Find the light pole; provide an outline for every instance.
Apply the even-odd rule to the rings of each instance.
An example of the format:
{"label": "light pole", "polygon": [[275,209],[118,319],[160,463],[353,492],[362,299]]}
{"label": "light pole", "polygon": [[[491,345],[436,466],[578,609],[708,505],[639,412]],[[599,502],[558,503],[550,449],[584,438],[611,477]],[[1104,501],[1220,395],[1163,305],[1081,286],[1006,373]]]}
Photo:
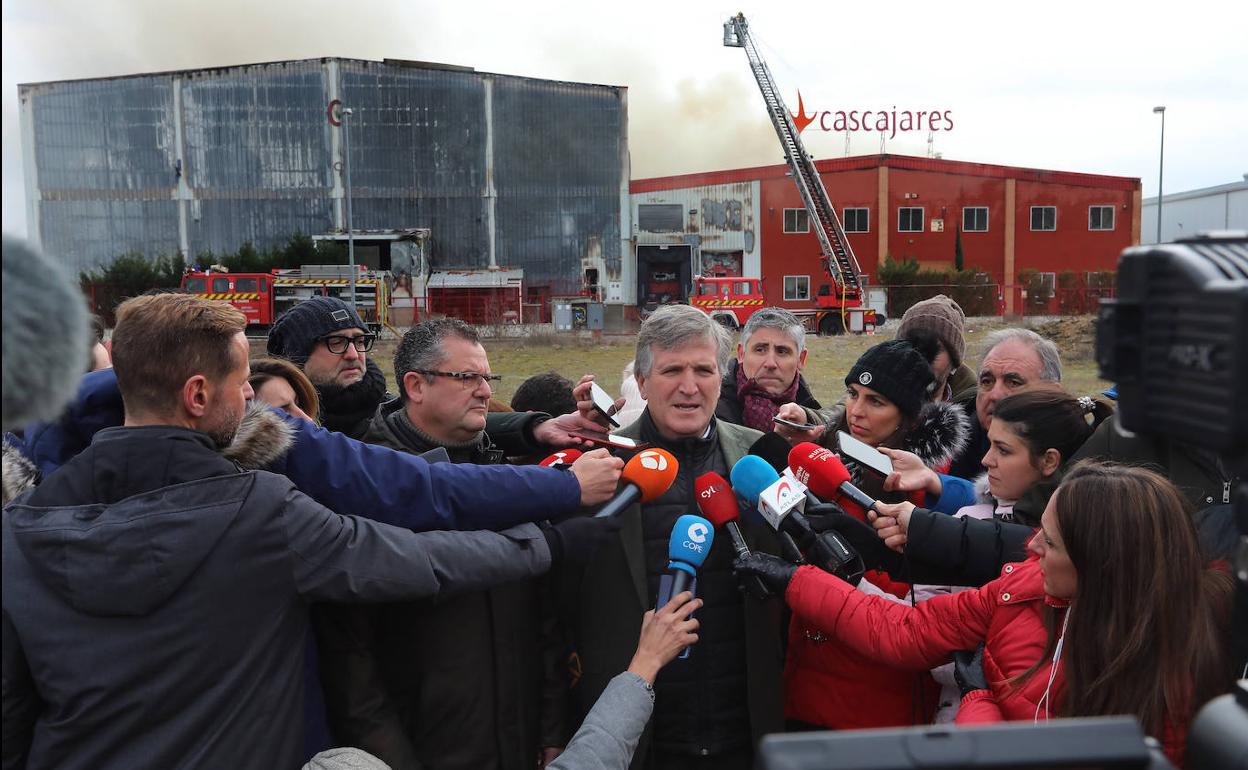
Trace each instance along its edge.
{"label": "light pole", "polygon": [[1161,114],[1161,141],[1159,157],[1159,180],[1157,206],[1157,243],[1161,244],[1162,232],[1162,185],[1164,166],[1164,126],[1165,106],[1158,106],[1153,108],[1153,112]]}
{"label": "light pole", "polygon": [[352,219],[352,208],[349,135],[348,120],[353,114],[353,108],[343,108],[341,112],[344,144],[344,165],[346,208],[346,223],[349,263],[349,287],[350,305],[354,311],[356,308],[356,270],[355,266]]}

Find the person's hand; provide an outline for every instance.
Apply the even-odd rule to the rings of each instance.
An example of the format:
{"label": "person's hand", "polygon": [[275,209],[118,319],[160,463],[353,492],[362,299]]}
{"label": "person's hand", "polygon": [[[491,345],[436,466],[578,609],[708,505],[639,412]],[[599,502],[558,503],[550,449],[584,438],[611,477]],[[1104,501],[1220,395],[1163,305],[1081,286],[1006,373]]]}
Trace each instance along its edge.
{"label": "person's hand", "polygon": [[913,453],[902,450],[878,446],[878,450],[890,458],[894,470],[885,480],[883,488],[887,491],[901,491],[905,492],[924,491],[936,496],[940,495],[943,487],[938,474],[933,470],[925,465],[921,459]]}
{"label": "person's hand", "polygon": [[623,460],[609,454],[606,449],[597,449],[583,454],[571,465],[570,470],[580,484],[582,506],[591,506],[606,502],[615,494],[624,464]]}
{"label": "person's hand", "polygon": [[543,747],[539,753],[538,761],[537,763],[539,770],[543,770],[563,752],[564,747]]}
{"label": "person's hand", "polygon": [[739,557],[734,561],[733,568],[739,578],[748,577],[754,575],[758,576],[772,593],[779,596],[784,596],[788,584],[799,567],[778,557],[763,553],[753,552],[746,556]]}
{"label": "person's hand", "polygon": [[[598,432],[609,432],[612,428],[610,421],[594,408],[591,393],[591,383],[596,379],[594,374],[583,375],[574,387],[572,392],[577,404],[578,413],[587,420],[594,422],[599,426],[594,429]],[[627,401],[622,397],[617,398],[609,412],[614,416],[624,405]]]}
{"label": "person's hand", "polygon": [[982,643],[974,650],[965,650],[955,651],[952,655],[954,666],[954,677],[963,697],[972,691],[989,689],[983,669],[983,660],[984,644]]}
{"label": "person's hand", "polygon": [[[794,428],[778,423],[774,423],[774,431],[792,444],[804,442],[817,442],[826,430],[826,426],[817,426],[812,430],[803,430]],[[796,403],[788,403],[780,406],[776,416],[780,418],[804,425],[808,423],[805,409]]]}
{"label": "person's hand", "polygon": [[894,504],[888,504],[877,501],[875,509],[868,512],[868,517],[875,528],[877,536],[884,540],[885,545],[898,552],[903,552],[907,537],[908,526],[911,514],[916,506],[909,502],[902,502]]}
{"label": "person's hand", "polygon": [[652,686],[660,669],[675,658],[685,648],[697,642],[699,622],[689,616],[704,604],[701,599],[693,599],[692,593],[685,591],[672,598],[664,607],[646,612],[643,619],[638,647],[627,670],[639,676]]}
{"label": "person's hand", "polygon": [[533,439],[537,443],[550,448],[559,449],[587,445],[592,443],[574,434],[582,433],[601,434],[607,430],[603,425],[596,421],[587,418],[578,411],[543,420],[532,429]]}
{"label": "person's hand", "polygon": [[616,536],[622,525],[621,516],[596,517],[592,516],[575,516],[553,524],[542,525],[541,529],[550,551],[552,563],[565,563],[582,566],[589,564],[596,551]]}

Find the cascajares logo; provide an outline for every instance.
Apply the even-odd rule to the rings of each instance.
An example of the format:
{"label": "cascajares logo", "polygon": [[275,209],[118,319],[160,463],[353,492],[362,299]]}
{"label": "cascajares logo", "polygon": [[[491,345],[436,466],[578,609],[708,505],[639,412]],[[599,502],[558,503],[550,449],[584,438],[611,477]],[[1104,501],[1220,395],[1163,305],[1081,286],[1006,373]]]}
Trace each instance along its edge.
{"label": "cascajares logo", "polygon": [[815,123],[819,130],[827,132],[865,131],[887,133],[891,139],[899,132],[928,132],[951,131],[954,126],[951,110],[928,109],[920,110],[898,110],[895,105],[889,110],[831,110],[815,111],[808,115],[799,88],[798,93],[798,108],[796,113],[791,113],[792,120],[799,133]]}

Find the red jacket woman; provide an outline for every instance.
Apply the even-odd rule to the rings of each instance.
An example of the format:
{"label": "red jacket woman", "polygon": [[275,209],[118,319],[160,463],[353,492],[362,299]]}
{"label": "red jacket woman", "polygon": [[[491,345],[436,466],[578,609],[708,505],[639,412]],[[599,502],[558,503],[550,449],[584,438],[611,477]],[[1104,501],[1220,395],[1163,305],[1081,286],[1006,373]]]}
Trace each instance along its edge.
{"label": "red jacket woman", "polygon": [[1196,710],[1231,683],[1227,620],[1231,582],[1225,571],[1204,566],[1191,513],[1174,486],[1154,471],[1112,464],[1085,462],[1073,467],[1048,503],[1028,561],[1006,565],[1000,577],[979,589],[933,598],[913,608],[866,595],[827,573],[757,554],[737,560],[739,574],[760,576],[774,589],[783,591],[796,616],[868,657],[893,666],[922,670],[946,659],[951,652],[984,643],[983,668],[988,689],[968,693],[956,720],[961,723],[1130,714],[1138,717],[1145,730],[1162,740],[1170,759],[1182,767],[1187,727]]}

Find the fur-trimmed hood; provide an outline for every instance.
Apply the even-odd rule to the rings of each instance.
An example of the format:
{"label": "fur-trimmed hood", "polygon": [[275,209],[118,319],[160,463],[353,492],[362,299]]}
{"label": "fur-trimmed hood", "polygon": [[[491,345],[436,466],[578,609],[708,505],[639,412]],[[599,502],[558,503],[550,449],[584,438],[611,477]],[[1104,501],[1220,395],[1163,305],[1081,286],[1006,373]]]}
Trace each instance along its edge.
{"label": "fur-trimmed hood", "polygon": [[[260,402],[252,402],[247,409],[231,444],[221,452],[224,457],[246,470],[264,469],[283,456],[292,446],[294,439],[293,429],[276,414],[272,408]],[[3,505],[7,504],[26,491],[35,487],[41,481],[41,475],[33,463],[15,446],[5,440],[3,447]]]}
{"label": "fur-trimmed hood", "polygon": [[6,505],[24,492],[38,484],[40,475],[34,464],[22,454],[19,449],[5,440],[3,444],[3,505]]}

